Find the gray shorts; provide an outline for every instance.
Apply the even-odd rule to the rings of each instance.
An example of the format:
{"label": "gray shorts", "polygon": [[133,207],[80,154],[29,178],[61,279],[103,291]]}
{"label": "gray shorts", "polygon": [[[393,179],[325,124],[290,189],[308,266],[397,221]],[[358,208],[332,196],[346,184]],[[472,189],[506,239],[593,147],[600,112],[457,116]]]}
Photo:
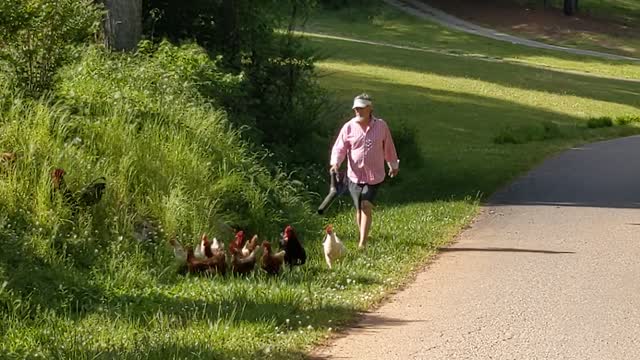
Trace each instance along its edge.
{"label": "gray shorts", "polygon": [[361,202],[365,200],[373,204],[377,193],[378,188],[380,184],[371,185],[369,184],[358,184],[353,182],[349,180],[348,188],[356,209],[360,209]]}

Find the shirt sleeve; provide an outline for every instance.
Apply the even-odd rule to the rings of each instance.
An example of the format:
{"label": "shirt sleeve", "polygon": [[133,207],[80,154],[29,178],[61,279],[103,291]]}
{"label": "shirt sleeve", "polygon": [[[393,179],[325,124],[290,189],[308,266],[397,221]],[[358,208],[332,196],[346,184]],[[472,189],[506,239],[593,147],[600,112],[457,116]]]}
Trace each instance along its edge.
{"label": "shirt sleeve", "polygon": [[330,163],[331,167],[335,165],[340,166],[344,160],[349,149],[350,145],[347,140],[348,124],[345,124],[342,128],[333,146],[331,154]]}
{"label": "shirt sleeve", "polygon": [[389,167],[395,170],[399,168],[399,161],[395,146],[388,126],[385,122],[384,131],[385,131],[384,138],[384,144],[383,142],[384,150],[384,156],[387,163]]}

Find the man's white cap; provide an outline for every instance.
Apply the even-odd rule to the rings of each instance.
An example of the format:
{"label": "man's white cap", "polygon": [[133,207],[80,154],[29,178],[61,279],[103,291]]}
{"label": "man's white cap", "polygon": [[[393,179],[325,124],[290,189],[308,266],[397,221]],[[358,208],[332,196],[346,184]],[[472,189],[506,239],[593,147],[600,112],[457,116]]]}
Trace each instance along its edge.
{"label": "man's white cap", "polygon": [[352,109],[359,108],[364,108],[372,105],[372,102],[369,100],[364,99],[357,97],[354,100],[353,106]]}

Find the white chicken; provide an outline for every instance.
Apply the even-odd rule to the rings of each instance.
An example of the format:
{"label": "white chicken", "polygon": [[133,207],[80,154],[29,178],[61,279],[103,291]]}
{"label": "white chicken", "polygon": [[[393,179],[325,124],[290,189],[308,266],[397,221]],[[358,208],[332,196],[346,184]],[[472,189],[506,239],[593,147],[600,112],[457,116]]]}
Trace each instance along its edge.
{"label": "white chicken", "polygon": [[224,243],[220,241],[215,237],[214,237],[211,243],[210,249],[211,247],[212,252],[214,252],[217,250],[224,250]]}
{"label": "white chicken", "polygon": [[194,251],[194,257],[198,260],[203,260],[207,258],[205,250],[205,246],[206,247],[210,246],[210,243],[206,234],[203,234],[199,245],[197,245]]}
{"label": "white chicken", "polygon": [[241,251],[242,256],[245,257],[249,256],[254,250],[257,247],[258,235],[254,235],[251,240],[245,243],[243,248]]}
{"label": "white chicken", "polygon": [[335,234],[333,230],[333,225],[329,225],[326,229],[326,236],[323,245],[324,253],[326,262],[329,268],[332,269],[333,262],[341,257],[346,253],[346,249],[344,245],[340,240]]}

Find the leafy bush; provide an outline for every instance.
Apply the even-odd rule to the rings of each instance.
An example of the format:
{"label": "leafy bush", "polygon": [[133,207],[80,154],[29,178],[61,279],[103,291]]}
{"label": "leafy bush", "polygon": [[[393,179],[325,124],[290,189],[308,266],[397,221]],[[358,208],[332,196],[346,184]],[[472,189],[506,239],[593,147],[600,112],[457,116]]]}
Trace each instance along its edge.
{"label": "leafy bush", "polygon": [[76,44],[85,40],[96,31],[99,24],[101,13],[93,0],[3,0],[0,4],[0,60],[5,62],[10,72],[13,83],[28,94],[37,96],[52,86],[54,76],[58,68],[63,65],[72,53],[71,45]]}
{"label": "leafy bush", "polygon": [[505,126],[494,138],[494,143],[499,144],[522,144],[534,141],[542,141],[565,137],[563,133],[557,124],[549,121],[548,121],[518,126]]}
{"label": "leafy bush", "polygon": [[[113,55],[114,62],[99,48],[89,47],[79,65],[71,66],[64,70],[62,76],[65,80],[57,87],[57,94],[61,97],[79,113],[111,112],[114,105],[131,114],[140,121],[144,121],[145,117],[157,115],[160,108],[169,101],[204,102],[220,97],[231,96],[239,92],[243,79],[243,75],[233,76],[220,70],[216,61],[211,60],[205,50],[194,44],[187,44],[177,47],[167,42],[154,45],[149,42],[141,42],[139,52],[132,56],[123,56]],[[202,93],[211,95],[205,98]]]}
{"label": "leafy bush", "polygon": [[590,118],[587,122],[587,127],[593,129],[593,128],[597,128],[610,127],[614,125],[612,118],[607,116],[602,116],[604,117]]}
{"label": "leafy bush", "polygon": [[622,115],[624,116],[619,116],[615,118],[615,121],[614,121],[616,125],[624,126],[635,123],[640,123],[640,115]]}
{"label": "leafy bush", "polygon": [[329,135],[325,120],[327,96],[316,82],[314,63],[317,59],[314,52],[304,45],[300,38],[291,31],[305,16],[314,1],[294,0],[277,2],[225,1],[214,2],[199,0],[192,0],[185,4],[167,0],[149,0],[145,2],[146,32],[154,37],[166,37],[175,42],[193,38],[211,53],[217,55],[219,68],[230,75],[243,78],[233,93],[211,93],[212,88],[204,89],[203,95],[223,105],[228,112],[230,120],[239,127],[246,126],[245,136],[255,143],[264,145],[273,155],[270,162],[292,169],[309,168],[326,163],[326,154],[318,149],[327,148]]}

